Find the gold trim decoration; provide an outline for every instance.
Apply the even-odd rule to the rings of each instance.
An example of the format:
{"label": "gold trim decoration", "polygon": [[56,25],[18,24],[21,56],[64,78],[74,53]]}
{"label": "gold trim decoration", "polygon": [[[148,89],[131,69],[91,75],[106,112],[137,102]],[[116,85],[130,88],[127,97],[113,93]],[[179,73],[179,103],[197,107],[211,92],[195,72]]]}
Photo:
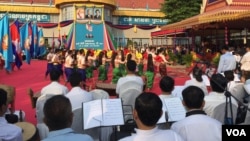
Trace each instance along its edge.
{"label": "gold trim decoration", "polygon": [[114,6],[116,6],[116,4],[115,0],[55,0],[55,4],[56,6],[59,5],[66,3],[77,3],[75,2],[79,3],[90,2],[97,3],[106,4]]}
{"label": "gold trim decoration", "polygon": [[161,18],[165,17],[165,14],[159,11],[145,11],[129,10],[115,10],[112,15],[115,16],[125,16],[140,17],[159,17]]}
{"label": "gold trim decoration", "polygon": [[250,17],[250,11],[249,11],[247,12],[246,12],[239,14],[239,18],[246,18]]}
{"label": "gold trim decoration", "polygon": [[25,12],[28,13],[46,13],[55,14],[59,14],[59,9],[58,9],[54,7],[44,6],[45,7],[39,6],[23,6],[7,5],[1,5],[0,7],[0,11],[3,12],[13,12],[22,13],[20,12],[25,13]]}
{"label": "gold trim decoration", "polygon": [[81,7],[86,6],[87,7],[91,7],[104,8],[104,5],[100,5],[92,4],[75,4],[76,7]]}

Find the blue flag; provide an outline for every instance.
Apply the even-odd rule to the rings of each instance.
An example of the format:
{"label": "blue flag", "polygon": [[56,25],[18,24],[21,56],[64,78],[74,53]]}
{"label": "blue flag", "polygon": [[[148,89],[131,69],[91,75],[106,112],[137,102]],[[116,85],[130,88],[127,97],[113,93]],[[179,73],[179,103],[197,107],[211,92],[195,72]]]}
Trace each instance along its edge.
{"label": "blue flag", "polygon": [[2,53],[5,60],[5,66],[4,66],[7,71],[11,71],[11,64],[13,61],[13,53],[11,40],[9,32],[9,23],[8,14],[5,14],[2,18],[1,20],[0,18],[0,52]]}
{"label": "blue flag", "polygon": [[13,53],[15,56],[15,64],[18,68],[19,70],[22,65],[22,56],[21,58],[22,51],[20,45],[20,35],[19,26],[19,22],[20,21],[16,20],[10,25],[10,32],[12,44],[13,49]]}
{"label": "blue flag", "polygon": [[24,51],[25,57],[26,62],[29,64],[30,64],[31,57],[30,50],[31,40],[29,36],[29,27],[28,23],[25,23],[20,29],[20,35],[21,47]]}
{"label": "blue flag", "polygon": [[38,42],[39,40],[38,47],[38,56],[42,56],[46,54],[45,39],[44,41],[43,31],[41,28],[38,33]]}
{"label": "blue flag", "polygon": [[[35,58],[39,55],[37,55],[38,51],[38,30],[37,23],[33,23],[32,30],[32,39],[31,48],[31,52],[29,52],[33,55],[31,56]],[[33,52],[32,50],[33,48]]]}

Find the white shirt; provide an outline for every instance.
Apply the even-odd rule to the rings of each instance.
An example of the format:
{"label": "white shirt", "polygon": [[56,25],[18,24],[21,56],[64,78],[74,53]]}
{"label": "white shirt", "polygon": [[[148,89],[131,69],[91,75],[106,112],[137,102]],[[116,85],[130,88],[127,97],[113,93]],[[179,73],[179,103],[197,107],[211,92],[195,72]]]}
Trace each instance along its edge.
{"label": "white shirt", "polygon": [[41,95],[48,94],[61,94],[66,95],[68,92],[68,88],[65,86],[56,81],[52,81],[51,83],[46,86],[42,88],[41,93]]}
{"label": "white shirt", "polygon": [[193,79],[189,80],[186,81],[184,86],[186,87],[184,89],[189,86],[196,86],[200,88],[200,90],[201,88],[205,95],[208,95],[208,92],[206,84],[202,81],[202,82],[197,81],[194,77]]}
{"label": "white shirt", "polygon": [[4,117],[0,117],[0,140],[3,141],[1,140],[6,141],[23,141],[22,134],[22,129],[19,127],[13,124],[9,124]]}
{"label": "white shirt", "polygon": [[245,53],[242,58],[240,62],[241,64],[241,70],[250,71],[250,51],[249,51]]}
{"label": "white shirt", "polygon": [[[138,89],[144,90],[143,89],[143,87],[144,83],[141,77],[134,75],[127,75],[127,76],[119,78],[119,79],[116,86],[116,93],[119,94],[121,90],[122,89],[126,86],[122,85],[127,82],[133,81],[133,82],[137,83],[142,87]],[[128,86],[131,87],[133,87],[133,85]]]}
{"label": "white shirt", "polygon": [[[205,95],[204,101],[205,99],[205,105],[203,109],[206,113],[209,116],[215,115],[214,114],[213,112],[215,108],[216,107],[221,104],[226,102],[226,96],[224,95],[224,91],[223,93],[211,92],[206,96]],[[231,98],[232,104],[237,105],[238,108],[238,106],[237,101],[233,98]]]}
{"label": "white shirt", "polygon": [[179,121],[172,124],[171,129],[175,131],[180,134],[185,141],[221,141],[222,139],[221,130],[222,126],[220,122],[206,115],[200,114],[196,114],[188,116],[182,120]]}
{"label": "white shirt", "polygon": [[181,137],[180,135],[175,132],[171,130],[161,130],[157,128],[159,127],[156,127],[150,130],[145,130],[135,129],[136,133],[137,134],[132,134],[132,136],[126,137],[119,140],[120,141],[184,141]]}
{"label": "white shirt", "polygon": [[68,92],[68,88],[61,84],[56,81],[51,82],[49,85],[48,85],[42,88],[41,92],[41,96],[37,99],[36,106],[36,117],[38,125],[39,123],[43,123],[43,116],[44,118],[43,108],[46,101],[48,99],[55,95],[66,95]]}
{"label": "white shirt", "polygon": [[93,100],[92,94],[84,90],[79,87],[74,87],[69,91],[70,92],[66,94],[66,97],[68,97],[70,101],[72,106],[72,110],[74,110],[74,109],[82,107],[82,103],[87,102]]}

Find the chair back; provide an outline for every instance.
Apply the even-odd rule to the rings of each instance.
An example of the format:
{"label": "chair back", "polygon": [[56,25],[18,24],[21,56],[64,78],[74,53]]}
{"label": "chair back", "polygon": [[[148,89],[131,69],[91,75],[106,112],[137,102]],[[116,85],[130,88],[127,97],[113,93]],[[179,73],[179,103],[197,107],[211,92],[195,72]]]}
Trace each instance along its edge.
{"label": "chair back", "polygon": [[94,89],[90,91],[89,91],[93,96],[93,100],[100,99],[108,99],[109,97],[108,91],[107,93],[105,90],[99,89]]}
{"label": "chair back", "polygon": [[125,105],[131,105],[134,109],[134,105],[136,97],[140,94],[141,94],[143,89],[141,85],[133,81],[129,81],[125,83],[122,86],[122,88],[119,93],[119,98],[123,99],[122,100],[122,104]]}
{"label": "chair back", "polygon": [[15,87],[8,85],[0,84],[0,88],[4,89],[7,93],[7,103],[10,104],[11,112],[14,112],[15,110],[15,93],[16,95],[15,91]]}
{"label": "chair back", "polygon": [[74,131],[78,133],[83,133],[83,113],[82,108],[76,108],[78,109],[74,109],[73,112],[73,121],[71,126]]}
{"label": "chair back", "polygon": [[244,99],[247,94],[247,93],[244,88],[244,84],[242,83],[236,83],[236,84],[230,91],[233,96],[242,103],[244,102]]}
{"label": "chair back", "polygon": [[[226,102],[220,104],[216,107],[215,108],[213,114],[212,116],[211,114],[211,116],[219,121],[224,124],[225,122],[225,114]],[[227,108],[227,117],[232,118],[233,118],[233,123],[234,125],[236,121],[237,111],[238,107],[236,105],[232,104],[232,117],[231,114],[230,105],[228,102],[227,105],[228,103]]]}

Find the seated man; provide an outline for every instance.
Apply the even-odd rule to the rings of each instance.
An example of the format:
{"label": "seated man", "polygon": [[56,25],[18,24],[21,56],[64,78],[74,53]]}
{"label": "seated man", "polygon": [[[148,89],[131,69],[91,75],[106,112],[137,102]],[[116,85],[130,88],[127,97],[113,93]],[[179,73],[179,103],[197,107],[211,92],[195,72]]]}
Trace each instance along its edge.
{"label": "seated man", "polygon": [[44,111],[44,121],[47,126],[48,126],[50,133],[49,131],[48,137],[43,140],[44,141],[71,141],[69,140],[76,141],[93,141],[93,139],[88,135],[84,134],[80,134],[74,133],[74,131],[70,128],[72,123],[73,117],[72,108],[69,99],[62,95],[56,95],[46,101],[43,111]]}
{"label": "seated man", "polygon": [[[127,75],[123,77],[119,78],[118,83],[117,81],[116,92],[118,96],[119,96],[121,92],[124,88],[128,88],[128,87],[132,88],[134,87],[136,89],[140,90],[141,92],[143,91],[143,87],[144,83],[141,77],[136,75],[136,69],[137,65],[135,61],[133,60],[129,60],[126,65],[127,69]],[[133,84],[131,83],[132,85],[131,85],[129,85],[129,83],[126,82],[134,82],[133,83]],[[134,85],[133,86],[134,83],[138,84],[139,85]],[[127,85],[124,85],[125,84]]]}
{"label": "seated man", "polygon": [[72,110],[79,108],[81,108],[83,102],[87,102],[93,100],[93,98],[92,94],[84,90],[79,86],[82,84],[80,84],[82,81],[81,74],[77,72],[73,72],[69,77],[69,81],[72,87],[72,88],[69,93],[66,94],[66,97],[69,98],[70,101],[72,106]]}
{"label": "seated man", "polygon": [[43,111],[44,104],[46,101],[46,100],[55,95],[66,95],[68,92],[68,88],[63,85],[59,83],[60,73],[58,70],[52,69],[49,74],[50,76],[51,83],[48,85],[42,88],[41,92],[41,96],[37,99],[36,106],[36,112],[37,126],[39,133],[41,139],[43,139],[48,136],[47,135],[49,131],[47,126],[44,124],[43,119],[44,116]]}
{"label": "seated man", "polygon": [[[216,108],[220,105],[227,102],[226,101],[227,97],[225,95],[225,90],[227,86],[227,80],[223,75],[218,73],[219,74],[213,74],[210,80],[211,87],[212,91],[207,95],[204,97],[205,103],[203,110],[205,111],[208,116],[215,117],[213,118],[220,116],[218,115],[222,115],[219,117],[222,119],[215,118],[218,120],[222,122],[224,122],[224,117],[225,111],[221,112],[215,112]],[[233,115],[234,118],[236,117],[237,110],[238,104],[236,100],[232,97],[231,98]],[[233,118],[233,122],[235,122],[235,118],[234,120]],[[229,109],[228,110],[228,116],[229,114]],[[228,97],[228,101],[229,103],[229,99]],[[234,108],[235,106],[236,108],[236,109]],[[225,110],[224,107],[223,110]],[[229,107],[229,105],[227,106]]]}
{"label": "seated man", "polygon": [[171,129],[175,131],[180,134],[183,138],[184,140],[189,141],[220,141],[222,140],[221,131],[222,124],[218,121],[206,115],[206,114],[202,109],[205,103],[204,98],[204,93],[201,89],[196,86],[189,86],[182,91],[183,100],[183,104],[186,108],[188,112],[186,114],[186,118],[183,119],[172,124]]}
{"label": "seated man", "polygon": [[7,92],[5,90],[1,89],[0,90],[0,140],[7,141],[21,141],[23,140],[22,135],[22,129],[19,127],[13,124],[9,124],[5,118],[4,116],[6,112],[8,107],[7,100]]}
{"label": "seated man", "polygon": [[178,134],[173,131],[169,130],[159,130],[156,124],[157,122],[160,118],[162,114],[162,103],[160,98],[154,93],[148,92],[144,92],[137,97],[135,103],[135,108],[133,112],[134,119],[137,125],[138,129],[135,129],[136,133],[131,136],[123,138],[119,141],[183,141],[183,139]]}

